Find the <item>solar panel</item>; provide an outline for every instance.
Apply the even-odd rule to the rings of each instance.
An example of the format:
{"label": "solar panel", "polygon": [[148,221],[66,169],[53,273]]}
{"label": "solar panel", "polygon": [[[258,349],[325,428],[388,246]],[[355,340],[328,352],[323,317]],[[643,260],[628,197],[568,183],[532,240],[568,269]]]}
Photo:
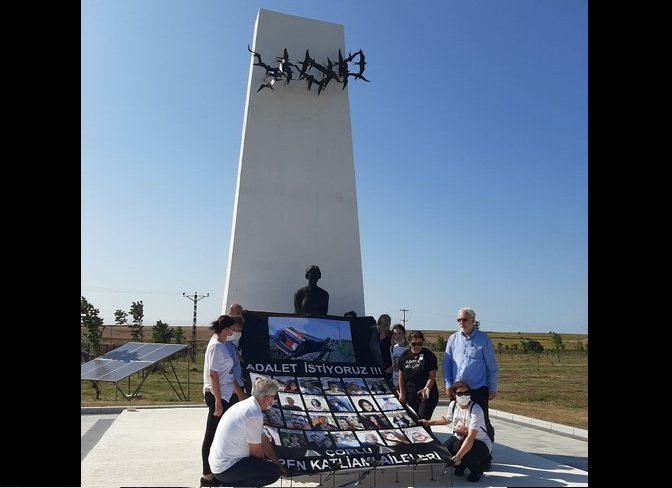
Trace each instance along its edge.
{"label": "solar panel", "polygon": [[[110,360],[96,359],[82,365],[81,380],[108,381],[116,382],[153,364],[151,362],[139,361],[126,362]],[[84,368],[89,365],[87,369]]]}
{"label": "solar panel", "polygon": [[81,380],[87,380],[116,382],[144,369],[161,360],[189,346],[181,344],[144,343],[130,342],[100,357],[87,362],[81,365]]}
{"label": "solar panel", "polygon": [[[128,361],[138,360],[143,361],[157,361],[178,351],[189,346],[184,344],[145,343],[133,342],[129,342],[101,356],[102,359],[106,359]],[[149,359],[151,357],[154,359]]]}

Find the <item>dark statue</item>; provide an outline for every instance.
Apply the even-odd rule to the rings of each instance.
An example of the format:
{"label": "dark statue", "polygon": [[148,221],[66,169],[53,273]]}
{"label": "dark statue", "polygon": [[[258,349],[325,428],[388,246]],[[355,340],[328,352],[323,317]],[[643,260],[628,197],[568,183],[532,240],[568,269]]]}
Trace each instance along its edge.
{"label": "dark statue", "polygon": [[[276,82],[284,79],[284,84],[288,85],[294,79],[294,67],[298,72],[298,80],[305,80],[309,91],[314,83],[318,88],[317,92],[318,97],[332,79],[342,83],[342,89],[346,88],[349,77],[369,82],[363,75],[365,67],[365,55],[361,49],[353,54],[349,53],[345,59],[340,50],[338,52],[338,60],[335,64],[327,57],[327,65],[320,64],[310,57],[308,49],[303,60],[299,65],[290,62],[288,51],[284,49],[283,56],[274,58],[279,63],[277,67],[263,62],[260,54],[251,50],[248,44],[248,51],[252,53],[255,58],[254,66],[259,66],[265,69],[265,73],[263,81],[256,92],[260,92],[264,87],[273,90],[273,86]],[[358,66],[358,71],[350,72],[349,66],[350,62]],[[317,73],[309,73],[313,68]]]}
{"label": "dark statue", "polygon": [[321,314],[326,315],[328,312],[329,295],[327,291],[317,286],[317,282],[321,277],[321,272],[319,267],[315,265],[311,265],[307,268],[305,276],[308,281],[308,285],[297,290],[294,296],[294,309],[296,314]]}

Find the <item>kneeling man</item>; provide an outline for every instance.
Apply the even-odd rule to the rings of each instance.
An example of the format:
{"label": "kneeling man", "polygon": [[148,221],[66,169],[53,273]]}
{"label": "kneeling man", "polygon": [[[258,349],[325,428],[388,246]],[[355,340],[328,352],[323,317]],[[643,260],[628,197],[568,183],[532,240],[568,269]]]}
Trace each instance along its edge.
{"label": "kneeling man", "polygon": [[272,378],[258,377],[252,387],[252,396],[231,406],[223,415],[217,427],[208,460],[215,478],[226,486],[265,486],[278,480],[281,474],[287,475],[287,471],[279,462],[272,445],[263,432],[263,411],[270,409],[280,385]]}

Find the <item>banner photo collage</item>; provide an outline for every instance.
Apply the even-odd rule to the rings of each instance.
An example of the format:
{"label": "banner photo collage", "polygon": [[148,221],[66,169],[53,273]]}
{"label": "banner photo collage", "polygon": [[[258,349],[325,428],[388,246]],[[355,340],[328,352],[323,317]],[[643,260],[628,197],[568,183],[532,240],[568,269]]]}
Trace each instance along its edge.
{"label": "banner photo collage", "polygon": [[346,469],[446,462],[451,457],[442,444],[426,429],[415,420],[414,415],[399,402],[397,393],[382,375],[380,351],[375,323],[372,317],[351,318],[327,316],[323,318],[253,312],[246,312],[241,347],[245,370],[251,385],[258,376],[272,377],[282,385],[272,407],[264,413],[264,433],[274,446],[280,460],[292,474],[305,474]]}

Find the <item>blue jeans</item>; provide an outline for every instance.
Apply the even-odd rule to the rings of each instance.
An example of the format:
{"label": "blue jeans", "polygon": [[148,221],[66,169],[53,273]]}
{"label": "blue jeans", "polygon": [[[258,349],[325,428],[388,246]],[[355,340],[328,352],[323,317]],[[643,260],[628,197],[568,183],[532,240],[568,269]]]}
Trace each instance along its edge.
{"label": "blue jeans", "polygon": [[254,457],[248,457],[240,460],[225,471],[221,473],[214,473],[215,478],[226,486],[251,486],[258,487],[267,485],[276,482],[280,477],[280,469],[278,465],[266,460]]}

